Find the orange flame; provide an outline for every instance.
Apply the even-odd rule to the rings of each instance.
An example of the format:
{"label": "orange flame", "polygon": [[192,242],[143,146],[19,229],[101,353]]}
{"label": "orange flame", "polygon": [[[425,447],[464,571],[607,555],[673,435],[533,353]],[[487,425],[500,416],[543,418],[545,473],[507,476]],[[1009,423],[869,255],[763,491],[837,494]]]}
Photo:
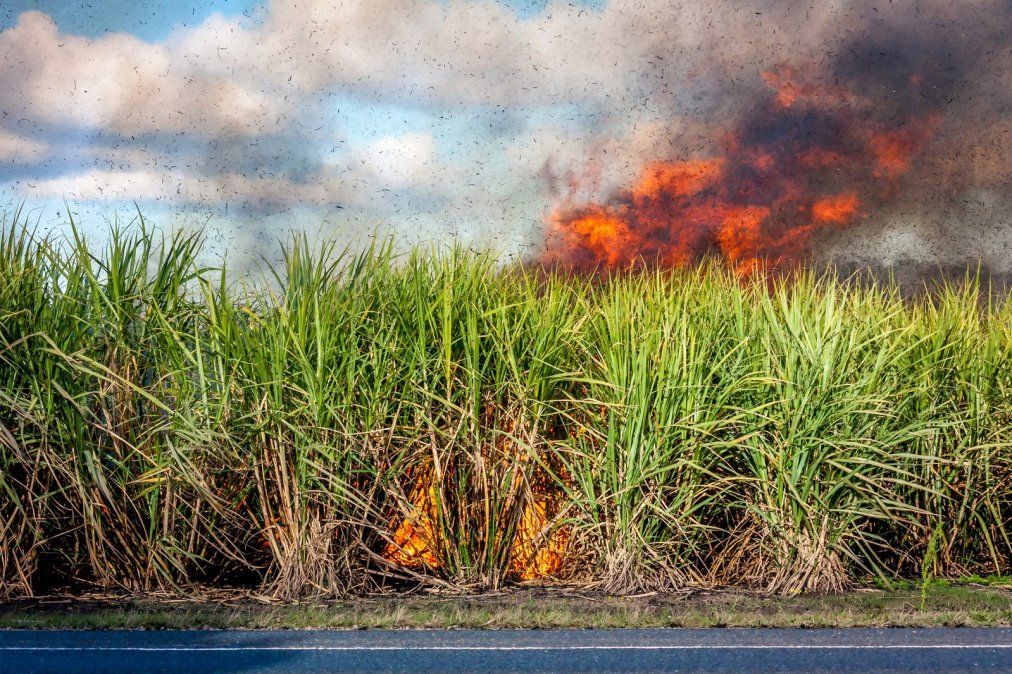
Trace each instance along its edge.
{"label": "orange flame", "polygon": [[[765,267],[791,266],[807,254],[812,238],[827,228],[847,227],[865,216],[867,207],[896,193],[898,180],[908,171],[915,156],[930,139],[938,125],[938,117],[880,121],[881,111],[862,97],[839,86],[820,82],[816,67],[794,68],[786,66],[761,74],[772,92],[756,109],[740,119],[735,128],[715,135],[723,139],[719,155],[680,161],[657,161],[647,164],[633,184],[603,203],[578,205],[563,201],[547,218],[547,250],[542,261],[577,269],[623,269],[642,261],[674,266],[689,264],[707,255],[719,255],[742,275]],[[910,85],[915,87],[920,79],[911,76]]]}
{"label": "orange flame", "polygon": [[[519,580],[533,580],[553,575],[561,569],[569,539],[569,531],[563,527],[551,528],[549,517],[550,497],[539,489],[525,503],[510,551],[510,572]],[[410,569],[438,570],[442,566],[436,553],[442,537],[437,528],[436,490],[431,471],[425,471],[411,496],[412,503],[408,515],[402,519],[383,552],[384,558],[397,565]]]}
{"label": "orange flame", "polygon": [[[507,504],[499,515],[511,513],[518,518],[509,551],[509,574],[517,580],[531,580],[554,575],[562,568],[570,534],[568,528],[555,526],[554,517],[560,494],[557,486],[541,471],[529,465],[530,455],[515,443],[508,433],[502,433],[492,442],[481,449],[482,460],[514,473],[509,482],[517,488],[501,495]],[[445,567],[440,552],[447,549],[444,530],[440,526],[441,515],[447,514],[440,511],[439,474],[430,462],[417,467],[410,475],[412,485],[408,504],[382,554],[391,563],[408,569],[437,571]],[[486,411],[484,421],[491,428],[500,424],[513,431],[517,419],[509,415],[496,416],[491,405]],[[525,484],[530,486],[525,496],[519,490]],[[602,225],[602,233],[608,225]]]}
{"label": "orange flame", "polygon": [[851,191],[845,193],[820,199],[814,202],[811,209],[812,219],[818,223],[827,223],[846,224],[853,219],[859,205],[859,201],[856,192]]}
{"label": "orange flame", "polygon": [[562,527],[549,532],[549,522],[548,513],[549,499],[541,495],[536,495],[525,504],[510,556],[510,569],[519,580],[532,580],[556,574],[562,567],[569,538],[569,531]]}
{"label": "orange flame", "polygon": [[427,469],[414,488],[411,498],[412,503],[408,515],[403,518],[383,552],[384,557],[395,564],[409,568],[438,568],[439,564],[435,551],[439,540],[436,527],[437,517],[436,509],[437,497],[431,471]]}

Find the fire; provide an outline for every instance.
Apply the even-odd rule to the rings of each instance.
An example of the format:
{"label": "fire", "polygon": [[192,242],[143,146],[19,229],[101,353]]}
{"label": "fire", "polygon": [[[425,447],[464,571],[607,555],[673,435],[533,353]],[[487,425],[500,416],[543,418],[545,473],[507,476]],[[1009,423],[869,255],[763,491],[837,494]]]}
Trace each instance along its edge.
{"label": "fire", "polygon": [[[551,498],[542,484],[525,502],[510,553],[510,573],[519,580],[532,580],[553,575],[561,569],[569,539],[569,531],[564,528],[551,528],[549,515]],[[432,471],[422,471],[420,480],[416,485],[411,496],[412,503],[407,516],[401,519],[390,541],[384,548],[383,555],[388,561],[406,568],[437,570],[442,567],[436,552],[442,539],[437,527],[437,496]]]}
{"label": "fire", "polygon": [[575,233],[582,238],[590,249],[609,266],[613,266],[619,262],[623,243],[630,241],[630,232],[625,219],[617,215],[601,210],[589,209],[579,220],[573,223]]}
{"label": "fire", "polygon": [[[937,115],[884,120],[880,106],[841,86],[820,81],[816,67],[795,68],[784,66],[761,74],[771,93],[731,128],[714,134],[722,139],[714,156],[648,163],[634,182],[602,204],[561,203],[548,218],[548,248],[543,261],[577,269],[622,269],[643,261],[672,266],[689,264],[709,255],[718,255],[744,276],[764,267],[775,268],[794,264],[807,254],[813,237],[828,229],[848,227],[866,216],[867,208],[895,194],[899,181],[938,127]],[[920,77],[910,76],[909,87],[921,86]]]}
{"label": "fire", "polygon": [[640,200],[656,199],[667,194],[685,197],[694,195],[713,184],[720,179],[724,162],[720,158],[702,161],[691,161],[672,164],[657,162],[648,167],[634,192]]}
{"label": "fire", "polygon": [[859,201],[856,192],[851,191],[839,195],[827,197],[816,201],[812,204],[811,215],[813,220],[818,223],[827,223],[846,224],[853,219],[859,205]]}
{"label": "fire", "polygon": [[410,497],[412,502],[408,515],[402,519],[384,550],[383,555],[387,560],[407,568],[415,568],[426,567],[436,569],[439,565],[435,551],[439,539],[436,526],[437,518],[436,504],[437,496],[431,470],[424,470]]}
{"label": "fire", "polygon": [[[471,498],[461,496],[469,491],[468,485],[455,485],[455,505],[441,501],[443,482],[459,479],[460,472],[453,468],[453,461],[441,463],[443,471],[437,471],[432,460],[417,466],[409,475],[411,487],[407,506],[394,522],[393,533],[382,553],[387,561],[404,568],[432,572],[446,569],[445,553],[455,547],[446,538],[449,531],[462,526],[466,529],[474,518],[498,522],[497,530],[491,532],[498,550],[500,543],[508,544],[508,576],[523,581],[556,575],[563,565],[570,535],[568,527],[555,525],[562,493],[557,483],[533,462],[529,449],[517,439],[532,432],[518,421],[520,415],[514,410],[505,411],[491,402],[482,413],[482,423],[490,428],[502,428],[490,441],[481,443],[478,453],[490,480],[479,485],[470,484]],[[607,240],[616,233],[609,231],[609,224],[588,219],[585,224],[587,234]],[[484,491],[491,484],[507,484],[496,496],[494,506]],[[559,466],[554,466],[555,474],[565,476],[565,471]],[[500,538],[513,532],[511,541]]]}
{"label": "fire", "polygon": [[911,158],[910,146],[918,147],[924,144],[937,127],[938,121],[937,117],[932,117],[922,124],[913,124],[904,128],[876,133],[871,136],[869,141],[874,156],[875,168],[873,174],[876,178],[883,178],[891,180],[896,180],[908,170]]}
{"label": "fire", "polygon": [[535,495],[525,505],[510,555],[510,570],[519,580],[532,580],[553,575],[562,567],[569,537],[567,529],[559,528],[549,532],[549,499],[543,495]]}
{"label": "fire", "polygon": [[845,88],[820,82],[815,68],[810,65],[800,69],[787,65],[763,72],[761,76],[765,83],[773,89],[778,103],[783,107],[788,108],[799,102],[816,105],[832,103],[846,104],[855,100],[854,96]]}

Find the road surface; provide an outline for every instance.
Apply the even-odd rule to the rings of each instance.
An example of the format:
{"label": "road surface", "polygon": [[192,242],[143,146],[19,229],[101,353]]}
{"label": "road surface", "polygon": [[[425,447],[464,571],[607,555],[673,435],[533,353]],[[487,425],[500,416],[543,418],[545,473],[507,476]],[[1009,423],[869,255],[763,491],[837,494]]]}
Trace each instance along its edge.
{"label": "road surface", "polygon": [[323,672],[339,670],[364,671],[704,671],[725,670],[806,671],[1012,671],[1012,629],[962,629],[745,630],[741,629],[679,630],[672,629],[484,631],[469,630],[361,631],[0,631],[0,672],[171,672],[175,674],[197,674],[203,672]]}

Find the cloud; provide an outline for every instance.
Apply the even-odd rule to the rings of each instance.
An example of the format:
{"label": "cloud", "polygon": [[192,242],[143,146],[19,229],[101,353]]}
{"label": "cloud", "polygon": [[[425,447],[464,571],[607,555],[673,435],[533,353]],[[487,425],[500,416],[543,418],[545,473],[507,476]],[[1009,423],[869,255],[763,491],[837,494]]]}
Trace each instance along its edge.
{"label": "cloud", "polygon": [[[266,7],[261,21],[212,15],[197,26],[179,28],[162,43],[151,44],[121,33],[90,39],[60,33],[52,20],[38,12],[22,13],[16,26],[0,34],[0,56],[8,66],[0,77],[6,96],[2,105],[34,119],[96,127],[123,134],[155,132],[219,135],[278,133],[293,121],[293,114],[315,95],[342,92],[374,99],[385,98],[432,106],[501,105],[520,107],[585,103],[619,115],[637,116],[659,105],[680,107],[684,113],[721,105],[724,94],[753,80],[756,72],[774,61],[804,58],[846,49],[854,34],[894,22],[907,23],[908,7],[878,7],[866,2],[832,1],[801,9],[784,0],[766,0],[746,6],[736,0],[681,2],[611,2],[599,12],[564,0],[553,0],[537,17],[520,20],[512,10],[493,0],[343,0],[275,0]],[[929,0],[921,10],[937,21],[965,25],[999,12],[997,0],[966,0],[956,11],[940,0]],[[991,69],[1005,73],[999,62]]]}
{"label": "cloud", "polygon": [[225,204],[244,210],[285,209],[306,206],[340,206],[382,210],[383,205],[396,200],[405,193],[435,199],[443,198],[451,188],[449,182],[456,173],[453,167],[439,163],[436,158],[436,142],[430,134],[411,133],[400,136],[383,137],[356,152],[347,153],[304,180],[296,180],[288,177],[227,172],[204,174],[194,168],[166,167],[164,159],[141,150],[110,149],[101,155],[116,167],[98,168],[22,184],[23,196],[32,199],[64,199],[72,201],[171,201],[189,204]]}
{"label": "cloud", "polygon": [[391,187],[412,186],[422,186],[432,183],[438,172],[436,164],[436,142],[430,133],[410,133],[400,136],[386,136],[375,141],[361,151],[353,155],[351,163],[359,163],[364,166],[385,186]]}
{"label": "cloud", "polygon": [[204,68],[191,68],[180,54],[163,45],[147,43],[125,34],[111,34],[95,40],[61,33],[50,18],[36,11],[21,14],[15,27],[0,33],[0,60],[6,65],[0,72],[0,88],[6,93],[0,107],[5,116],[29,119],[32,123],[71,126],[103,130],[126,136],[149,133],[194,134],[206,136],[264,134],[279,129],[286,119],[286,105],[248,81]]}
{"label": "cloud", "polygon": [[36,162],[47,154],[48,148],[46,144],[27,138],[15,135],[0,129],[0,164],[28,164]]}
{"label": "cloud", "polygon": [[[557,0],[536,18],[520,20],[513,11],[496,2],[411,0],[273,1],[261,23],[213,15],[195,27],[180,27],[162,43],[152,44],[119,32],[92,39],[61,33],[50,18],[39,12],[23,13],[14,27],[0,33],[0,57],[7,66],[0,75],[5,94],[2,111],[39,122],[96,128],[127,136],[138,134],[261,135],[282,132],[299,109],[317,94],[340,91],[368,98],[385,98],[432,106],[485,105],[528,106],[585,102],[620,111],[651,97],[677,96],[694,69],[753,56],[770,36],[754,13],[740,12],[737,3],[611,3],[600,12]],[[807,31],[818,41],[822,30]],[[747,49],[739,38],[750,33]]]}

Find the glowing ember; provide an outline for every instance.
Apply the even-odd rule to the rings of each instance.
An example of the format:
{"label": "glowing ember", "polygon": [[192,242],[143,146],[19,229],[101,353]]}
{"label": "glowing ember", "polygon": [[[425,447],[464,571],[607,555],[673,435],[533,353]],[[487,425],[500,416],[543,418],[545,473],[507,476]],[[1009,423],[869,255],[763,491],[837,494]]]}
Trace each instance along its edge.
{"label": "glowing ember", "polygon": [[[524,506],[510,552],[510,574],[518,580],[533,580],[555,574],[561,569],[570,534],[566,528],[551,529],[549,517],[551,499],[543,485],[538,485],[538,489],[533,493]],[[401,520],[388,544],[384,548],[383,555],[387,560],[404,568],[438,570],[441,564],[435,552],[442,538],[437,527],[437,495],[431,469],[420,472],[420,480],[412,492],[409,514]]]}
{"label": "glowing ember", "polygon": [[[674,266],[692,263],[708,255],[719,255],[743,275],[765,266],[776,267],[792,264],[806,255],[811,238],[827,228],[843,228],[864,217],[867,208],[895,194],[897,183],[938,126],[938,117],[913,117],[884,123],[875,104],[840,86],[819,82],[815,69],[782,67],[762,74],[772,92],[731,130],[716,134],[722,139],[720,156],[680,161],[661,161],[648,164],[634,184],[603,204],[579,205],[564,203],[549,216],[546,262],[579,269],[622,269],[642,261]],[[921,86],[921,78],[910,76],[909,87]]]}
{"label": "glowing ember", "polygon": [[559,528],[548,534],[548,498],[537,495],[525,506],[511,553],[510,566],[511,571],[519,580],[531,580],[553,575],[559,571],[562,566],[569,536],[567,529]]}
{"label": "glowing ember", "polygon": [[436,526],[437,518],[436,505],[437,497],[430,470],[424,470],[422,479],[417,483],[411,496],[412,504],[409,515],[403,519],[395,531],[392,539],[384,549],[383,556],[390,561],[406,568],[438,568],[439,564],[435,552],[438,539]]}

